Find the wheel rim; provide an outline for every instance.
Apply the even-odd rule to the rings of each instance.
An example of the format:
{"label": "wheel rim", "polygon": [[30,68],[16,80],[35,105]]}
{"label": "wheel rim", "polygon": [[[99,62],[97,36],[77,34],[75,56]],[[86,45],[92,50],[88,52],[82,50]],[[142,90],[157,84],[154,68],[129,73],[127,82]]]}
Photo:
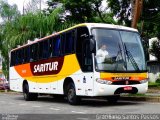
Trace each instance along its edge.
{"label": "wheel rim", "polygon": [[73,89],[69,89],[68,94],[68,100],[71,101],[73,100],[75,93]]}
{"label": "wheel rim", "polygon": [[25,87],[27,86],[25,86],[23,94],[24,95],[24,99],[27,99],[28,89]]}
{"label": "wheel rim", "polygon": [[26,93],[22,94],[24,95],[24,99],[26,99],[27,95]]}

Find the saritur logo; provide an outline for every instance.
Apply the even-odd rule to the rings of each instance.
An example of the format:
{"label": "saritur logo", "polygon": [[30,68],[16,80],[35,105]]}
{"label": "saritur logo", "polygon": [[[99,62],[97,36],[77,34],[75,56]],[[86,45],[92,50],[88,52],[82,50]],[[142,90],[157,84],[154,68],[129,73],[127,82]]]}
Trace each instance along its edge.
{"label": "saritur logo", "polygon": [[38,71],[38,73],[50,71],[54,71],[58,70],[58,62],[57,61],[55,62],[51,62],[42,64],[34,65],[34,73],[37,73]]}
{"label": "saritur logo", "polygon": [[53,75],[57,74],[61,71],[63,64],[64,61],[64,57],[57,57],[59,58],[54,58],[46,59],[34,62],[33,61],[30,65],[32,72],[33,75],[36,76],[49,75]]}

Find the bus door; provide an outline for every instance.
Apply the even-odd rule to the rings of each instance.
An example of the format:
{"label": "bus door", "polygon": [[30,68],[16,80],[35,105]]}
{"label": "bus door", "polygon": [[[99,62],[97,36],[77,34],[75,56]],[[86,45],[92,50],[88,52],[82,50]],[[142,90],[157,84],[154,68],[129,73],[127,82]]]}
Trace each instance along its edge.
{"label": "bus door", "polygon": [[92,95],[93,91],[93,68],[92,55],[90,51],[90,46],[89,42],[90,44],[88,37],[89,37],[89,33],[87,28],[86,27],[82,27],[77,29],[77,49],[76,53],[77,51],[77,56],[82,72],[81,79],[84,92],[84,95]]}

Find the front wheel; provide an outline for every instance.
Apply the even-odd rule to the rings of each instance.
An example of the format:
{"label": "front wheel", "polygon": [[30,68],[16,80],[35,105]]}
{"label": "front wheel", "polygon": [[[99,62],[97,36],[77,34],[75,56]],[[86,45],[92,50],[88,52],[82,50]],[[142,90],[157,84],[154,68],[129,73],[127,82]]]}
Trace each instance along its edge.
{"label": "front wheel", "polygon": [[72,105],[76,105],[80,103],[81,99],[80,97],[76,95],[75,86],[73,83],[70,83],[67,88],[67,94],[66,92],[68,103]]}
{"label": "front wheel", "polygon": [[37,100],[38,96],[38,94],[36,93],[31,93],[29,92],[29,88],[28,84],[24,84],[23,89],[23,94],[24,98],[26,101]]}

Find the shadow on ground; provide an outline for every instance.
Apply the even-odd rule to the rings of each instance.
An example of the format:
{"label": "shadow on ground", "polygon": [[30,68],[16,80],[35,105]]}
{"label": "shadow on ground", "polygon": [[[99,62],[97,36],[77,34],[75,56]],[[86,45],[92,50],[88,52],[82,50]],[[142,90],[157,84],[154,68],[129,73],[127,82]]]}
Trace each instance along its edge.
{"label": "shadow on ground", "polygon": [[[82,102],[78,105],[75,106],[77,106],[96,107],[102,107],[111,106],[109,107],[116,106],[135,105],[142,104],[142,103],[134,101],[126,101],[120,100],[116,103],[110,103],[106,100],[104,99],[88,98],[84,98],[80,101]],[[37,100],[37,102],[46,103],[54,103],[63,105],[64,103],[64,105],[68,104],[68,103],[65,97],[60,97],[56,98],[58,97],[44,96],[39,96]],[[24,102],[23,96],[19,97],[21,96],[17,97],[14,99],[22,101],[23,100]]]}

